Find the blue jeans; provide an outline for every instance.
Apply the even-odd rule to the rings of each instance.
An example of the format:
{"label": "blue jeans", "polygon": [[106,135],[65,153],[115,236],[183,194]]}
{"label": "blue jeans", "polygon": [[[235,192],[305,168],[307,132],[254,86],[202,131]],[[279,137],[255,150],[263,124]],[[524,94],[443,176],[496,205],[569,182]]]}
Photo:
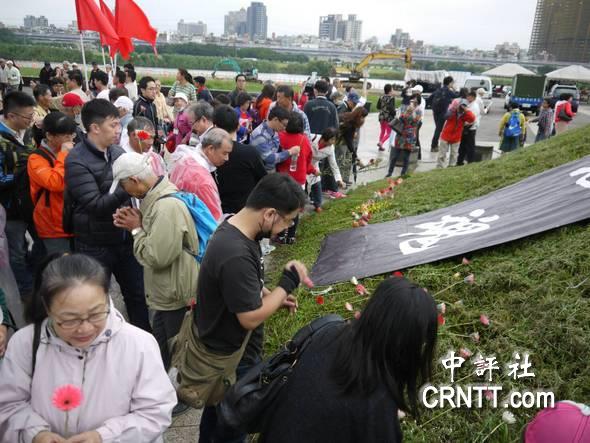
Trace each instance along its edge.
{"label": "blue jeans", "polygon": [[[33,287],[33,276],[36,266],[45,254],[45,250],[42,243],[38,238],[34,226],[22,220],[7,220],[5,229],[8,245],[10,265],[15,277],[21,298],[25,298],[31,294]],[[28,250],[25,235],[27,230],[34,241],[30,260],[28,260],[27,255]]]}
{"label": "blue jeans", "polygon": [[144,290],[143,269],[136,259],[133,253],[132,244],[122,244],[110,246],[100,246],[88,245],[75,239],[75,251],[92,257],[99,261],[105,268],[109,279],[112,273],[119,284],[126,307],[130,323],[151,333],[151,327],[149,323],[148,312]]}
{"label": "blue jeans", "polygon": [[391,176],[393,173],[396,164],[400,156],[403,156],[403,165],[401,173],[402,176],[406,174],[408,170],[411,151],[406,149],[402,149],[392,148],[389,167],[387,177]]}
{"label": "blue jeans", "polygon": [[[247,434],[232,428],[225,428],[219,425],[217,421],[216,406],[208,406],[203,409],[199,430],[199,443],[245,443]],[[241,361],[236,370],[236,377],[238,381],[242,377],[262,359],[257,362],[247,362]]]}
{"label": "blue jeans", "polygon": [[318,181],[318,183],[316,183],[311,186],[310,193],[310,197],[312,201],[315,208],[317,208],[321,207],[322,203],[322,190],[321,181]]}

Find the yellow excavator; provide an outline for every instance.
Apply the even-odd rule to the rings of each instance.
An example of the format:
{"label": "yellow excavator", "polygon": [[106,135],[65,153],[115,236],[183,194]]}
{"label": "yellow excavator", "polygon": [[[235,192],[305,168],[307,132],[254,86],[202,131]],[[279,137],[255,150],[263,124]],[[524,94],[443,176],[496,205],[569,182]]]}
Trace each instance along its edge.
{"label": "yellow excavator", "polygon": [[[363,71],[372,61],[376,60],[399,59],[404,61],[406,68],[410,68],[412,63],[412,54],[409,48],[407,50],[395,52],[393,51],[383,51],[370,53],[361,60],[358,64],[350,66],[337,66],[333,68],[333,75],[342,79],[344,84],[344,85],[361,86],[364,75]],[[371,89],[372,85],[367,82],[367,88]]]}

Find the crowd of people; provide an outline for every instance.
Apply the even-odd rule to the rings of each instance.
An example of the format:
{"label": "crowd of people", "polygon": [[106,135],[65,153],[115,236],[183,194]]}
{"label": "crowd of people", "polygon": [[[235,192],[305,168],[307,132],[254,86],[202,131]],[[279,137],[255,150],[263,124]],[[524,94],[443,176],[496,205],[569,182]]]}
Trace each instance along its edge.
{"label": "crowd of people", "polygon": [[[282,307],[295,314],[298,305],[293,293],[300,285],[313,286],[303,262],[287,262],[274,289],[265,279],[264,258],[276,245],[295,243],[299,217],[308,202],[321,213],[323,197],[342,198],[357,165],[358,133],[369,113],[357,91],[324,78],[308,82],[300,95],[291,86],[267,82],[256,97],[246,90],[246,78],[239,73],[232,93],[212,96],[204,80],[181,68],[166,97],[159,80],[146,75],[138,79],[133,65],[104,72],[94,62],[87,86],[77,65],[66,62],[54,69],[46,63],[30,95],[9,83],[3,87],[3,117],[0,122],[0,223],[4,228],[8,257],[30,325],[20,329],[6,308],[0,284],[0,304],[3,313],[0,333],[0,441],[54,442],[160,441],[173,416],[191,407],[203,408],[199,442],[244,442],[245,434],[220,423],[216,408],[227,388],[262,360],[264,322]],[[403,278],[393,277],[381,283],[359,319],[327,329],[307,352],[287,389],[282,392],[261,433],[262,441],[338,440],[343,441],[402,441],[396,410],[417,411],[417,388],[430,377],[437,331],[437,310],[432,295]],[[437,129],[431,149],[439,149],[438,167],[454,163],[472,162],[477,126],[484,108],[478,93],[466,91],[456,98],[450,77],[431,100]],[[402,176],[408,172],[409,155],[420,146],[419,133],[426,106],[420,85],[408,84],[397,109],[391,85],[386,86],[377,106],[381,125],[378,148],[393,144],[388,177],[399,159],[403,160]],[[81,389],[83,396],[70,412],[63,413],[56,405],[56,388],[63,385]],[[112,276],[120,286],[128,321],[115,307],[109,295]],[[538,119],[546,134],[553,117],[546,106]],[[572,114],[566,99],[558,104],[560,114]],[[176,390],[167,374],[177,371]],[[502,125],[510,127],[514,120],[510,112]],[[293,392],[309,392],[293,401]]]}

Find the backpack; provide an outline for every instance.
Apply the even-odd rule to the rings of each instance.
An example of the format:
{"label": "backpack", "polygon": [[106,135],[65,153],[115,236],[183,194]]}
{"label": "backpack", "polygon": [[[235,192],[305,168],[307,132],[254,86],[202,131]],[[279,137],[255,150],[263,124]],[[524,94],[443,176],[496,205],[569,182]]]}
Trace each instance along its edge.
{"label": "backpack", "polygon": [[315,334],[329,325],[343,324],[344,320],[340,315],[332,314],[319,318],[302,328],[273,356],[250,369],[247,373],[228,389],[222,401],[217,407],[217,418],[221,424],[249,433],[259,433],[262,429],[266,412],[271,409],[282,388],[287,382],[297,363],[306,349],[311,343]]}
{"label": "backpack", "polygon": [[521,135],[520,116],[518,112],[512,112],[508,121],[506,124],[504,131],[504,137],[517,137]]}
{"label": "backpack", "polygon": [[14,186],[11,213],[17,216],[28,223],[33,223],[33,215],[34,207],[41,196],[40,194],[34,203],[30,193],[30,181],[27,167],[28,159],[31,154],[36,153],[47,159],[50,155],[38,149],[32,150],[15,139],[11,134],[4,132],[0,132],[1,137],[19,147],[24,151],[19,153],[12,146],[5,151],[5,173],[9,174],[14,172]]}
{"label": "backpack", "polygon": [[207,206],[194,194],[186,192],[176,192],[176,193],[165,195],[159,198],[158,200],[171,197],[181,200],[186,206],[194,222],[197,233],[199,244],[199,250],[198,254],[195,258],[199,264],[202,262],[208,242],[213,233],[217,227],[217,223]]}

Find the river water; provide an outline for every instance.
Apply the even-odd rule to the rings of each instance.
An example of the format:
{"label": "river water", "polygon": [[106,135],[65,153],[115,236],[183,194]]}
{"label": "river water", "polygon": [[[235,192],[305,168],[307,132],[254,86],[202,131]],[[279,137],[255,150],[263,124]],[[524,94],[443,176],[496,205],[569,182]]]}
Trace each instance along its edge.
{"label": "river water", "polygon": [[[273,73],[267,73],[259,72],[258,75],[259,80],[264,81],[271,80],[278,83],[299,84],[306,82],[309,76],[304,75]],[[143,75],[152,75],[162,77],[166,77],[175,78],[178,69],[151,67],[136,67],[137,73]],[[403,86],[405,82],[401,81],[373,78],[367,79],[372,85],[372,89],[382,90],[386,83]],[[20,61],[16,61],[18,66],[41,69],[43,66],[43,62]],[[216,71],[215,76],[221,79],[234,79],[236,74],[234,71]],[[207,78],[211,78],[212,70],[202,70],[188,69],[193,77],[199,75],[203,76]],[[53,67],[61,65],[61,62],[50,62]]]}

